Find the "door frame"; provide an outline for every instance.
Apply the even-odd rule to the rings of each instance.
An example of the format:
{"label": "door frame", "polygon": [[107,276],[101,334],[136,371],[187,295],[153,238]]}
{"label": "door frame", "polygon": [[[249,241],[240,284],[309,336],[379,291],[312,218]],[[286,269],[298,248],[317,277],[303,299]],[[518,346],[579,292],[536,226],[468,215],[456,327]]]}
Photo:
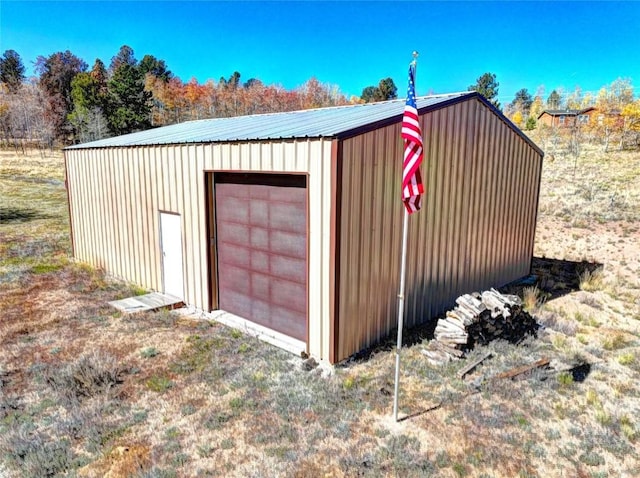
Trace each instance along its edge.
{"label": "door frame", "polygon": [[[159,240],[161,265],[162,283],[162,290],[164,294],[171,295],[184,300],[184,259],[182,225],[182,218],[180,214],[173,212],[159,210]],[[179,271],[180,275],[181,293],[178,295],[167,290],[165,251],[165,233],[164,235],[165,229],[163,226],[163,217],[177,219],[178,232],[177,237],[179,240],[179,248],[178,246],[180,264]]]}
{"label": "door frame", "polygon": [[[272,332],[283,337],[285,342],[292,341],[297,345],[302,342],[306,351],[308,349],[310,329],[309,318],[309,249],[310,231],[309,192],[309,174],[305,172],[279,171],[272,171],[204,170],[205,194],[205,209],[207,219],[206,230],[208,245],[207,249],[209,312],[213,312],[219,309],[218,261],[217,257],[216,210],[215,193],[216,175],[221,174],[246,175],[250,176],[259,175],[266,177],[272,176],[275,180],[275,184],[279,183],[275,176],[305,176],[306,203],[306,260],[305,271],[307,276],[306,293],[307,308],[306,313],[306,340],[303,342],[275,331]],[[261,325],[246,321],[250,324],[254,324],[258,328],[265,328]],[[278,346],[287,349],[288,347],[281,345],[278,341]],[[235,326],[232,320],[228,325]]]}

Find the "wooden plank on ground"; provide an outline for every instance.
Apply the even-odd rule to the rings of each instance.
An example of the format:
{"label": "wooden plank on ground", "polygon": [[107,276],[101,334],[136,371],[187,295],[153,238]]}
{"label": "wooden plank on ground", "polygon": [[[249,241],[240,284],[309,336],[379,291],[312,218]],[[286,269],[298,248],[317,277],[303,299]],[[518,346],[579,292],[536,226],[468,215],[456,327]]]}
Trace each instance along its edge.
{"label": "wooden plank on ground", "polygon": [[497,375],[493,378],[499,379],[504,378],[512,378],[537,368],[543,367],[547,366],[551,361],[547,358],[543,358],[531,364],[520,366],[504,372]]}
{"label": "wooden plank on ground", "polygon": [[173,309],[183,305],[183,300],[173,296],[156,292],[147,294],[109,302],[108,304],[125,313],[134,313],[155,310],[162,308],[166,308]]}
{"label": "wooden plank on ground", "polygon": [[458,376],[459,378],[463,378],[480,364],[487,359],[491,357],[492,357],[492,353],[486,353],[484,356],[466,366],[458,372]]}

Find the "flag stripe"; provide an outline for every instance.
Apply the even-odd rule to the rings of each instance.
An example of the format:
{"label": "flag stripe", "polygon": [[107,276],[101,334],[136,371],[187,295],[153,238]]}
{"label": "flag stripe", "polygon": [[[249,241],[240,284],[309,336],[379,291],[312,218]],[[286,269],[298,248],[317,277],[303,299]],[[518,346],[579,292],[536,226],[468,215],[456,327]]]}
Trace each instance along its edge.
{"label": "flag stripe", "polygon": [[403,115],[401,135],[404,141],[403,175],[402,180],[402,197],[405,207],[409,214],[416,212],[421,208],[421,197],[425,191],[420,172],[420,166],[423,159],[423,144],[419,121],[419,117],[415,97],[415,65],[411,64],[409,68],[409,81],[407,93],[407,98]]}

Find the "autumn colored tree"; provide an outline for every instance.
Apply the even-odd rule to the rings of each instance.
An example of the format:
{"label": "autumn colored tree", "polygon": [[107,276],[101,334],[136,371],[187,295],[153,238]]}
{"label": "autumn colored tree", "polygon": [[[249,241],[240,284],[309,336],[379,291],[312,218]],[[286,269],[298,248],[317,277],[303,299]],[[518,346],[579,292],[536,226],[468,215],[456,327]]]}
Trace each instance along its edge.
{"label": "autumn colored tree", "polygon": [[634,90],[630,79],[626,79],[618,78],[609,85],[604,87],[599,90],[596,100],[596,105],[599,109],[611,112],[615,111],[619,113],[626,105],[633,102],[634,98]]}
{"label": "autumn colored tree", "polygon": [[624,148],[625,144],[629,144],[640,148],[640,99],[633,102],[630,102],[624,106],[621,112],[623,119],[623,134],[622,134],[620,147]]}
{"label": "autumn colored tree", "polygon": [[73,101],[71,95],[71,82],[77,74],[86,71],[87,63],[68,51],[55,53],[47,57],[39,56],[36,62],[36,71],[39,76],[39,84],[47,97],[46,119],[51,122],[56,137],[66,139],[73,129],[68,120],[68,115],[73,111]]}
{"label": "autumn colored tree", "polygon": [[76,137],[80,142],[84,142],[104,138],[108,133],[107,123],[104,111],[107,100],[107,85],[106,78],[103,74],[104,65],[97,59],[92,71],[78,74],[72,81],[71,95],[73,100],[73,110],[69,115],[69,122],[73,125]]}
{"label": "autumn colored tree", "polygon": [[168,86],[171,81],[176,81],[181,83],[178,78],[173,78],[167,82],[148,73],[145,77],[145,84],[144,89],[151,94],[151,105],[150,120],[151,126],[157,126],[171,124],[170,116],[171,112],[168,104],[169,100],[168,96],[169,86]]}
{"label": "autumn colored tree", "polygon": [[25,68],[19,54],[13,50],[6,50],[0,58],[0,82],[6,85],[7,88],[10,93],[16,93],[20,88],[25,79]]}
{"label": "autumn colored tree", "polygon": [[514,123],[521,127],[523,126],[530,113],[530,109],[533,102],[532,97],[528,90],[523,88],[516,93],[513,101],[506,106],[505,111],[506,115],[511,118]]}
{"label": "autumn colored tree", "polygon": [[172,90],[169,86],[169,82],[180,82],[167,67],[165,61],[158,59],[152,55],[145,55],[137,66],[144,77],[144,89],[151,94],[151,101],[150,122],[152,126],[169,124],[175,121],[172,118],[173,111],[169,105],[173,101],[169,97]]}
{"label": "autumn colored tree", "polygon": [[541,96],[536,95],[533,99],[530,107],[529,114],[530,118],[537,119],[544,110],[544,104]]}
{"label": "autumn colored tree", "polygon": [[620,148],[622,147],[625,134],[625,119],[621,113],[627,105],[632,104],[634,99],[633,92],[634,90],[630,80],[618,78],[609,85],[600,89],[596,98],[597,120],[590,125],[591,133],[602,141],[604,152],[607,152],[612,142],[619,141]]}
{"label": "autumn colored tree", "polygon": [[[36,66],[39,82],[30,90],[29,104],[19,108],[8,84],[15,89],[19,80],[24,83],[21,63],[17,54],[7,50],[1,62],[0,121],[3,137],[17,135],[21,138],[37,137],[50,143],[54,138],[64,142],[77,141],[85,142],[115,134],[123,134],[147,128],[195,119],[285,111],[348,104],[347,100],[337,86],[322,83],[313,77],[294,90],[287,90],[279,85],[266,85],[257,78],[251,78],[242,84],[240,72],[236,71],[216,83],[210,80],[201,85],[194,77],[186,83],[173,75],[164,61],[151,55],[145,55],[139,63],[131,47],[123,45],[112,59],[108,67],[98,58],[89,72],[85,62],[67,51],[56,53],[48,57],[39,57]],[[41,93],[40,104],[44,109],[40,114],[53,133],[30,119],[25,123],[16,122],[18,112],[37,113],[37,93]],[[380,81],[376,89],[376,99],[383,100],[397,97],[397,90],[391,77]]]}
{"label": "autumn colored tree", "polygon": [[496,75],[492,73],[488,72],[476,79],[476,84],[468,86],[468,91],[475,91],[479,93],[492,103],[496,108],[500,109],[500,104],[497,99],[498,95],[499,84],[496,79]]}
{"label": "autumn colored tree", "polygon": [[517,126],[521,128],[523,125],[523,115],[521,111],[520,110],[516,110],[511,117],[511,119]]}
{"label": "autumn colored tree", "polygon": [[566,100],[566,105],[567,109],[578,110],[582,109],[586,106],[584,102],[585,100],[582,90],[580,86],[576,86],[573,92],[568,94]]}
{"label": "autumn colored tree", "polygon": [[198,83],[196,78],[194,77],[184,86],[184,95],[186,102],[190,119],[201,119],[205,117],[204,110],[204,99],[206,92],[204,87]]}
{"label": "autumn colored tree", "polygon": [[239,105],[240,105],[238,89],[240,82],[241,74],[236,71],[227,79],[221,77],[218,84],[218,95],[219,101],[217,111],[217,116],[228,117],[239,115],[240,111]]}
{"label": "autumn colored tree", "polygon": [[106,68],[104,64],[100,59],[96,59],[90,73],[100,88],[100,93],[106,94],[107,89],[108,73]]}
{"label": "autumn colored tree", "polygon": [[339,105],[346,104],[346,98],[340,92],[337,86],[321,83],[317,78],[312,77],[300,87],[297,91],[300,101],[300,108],[305,109]]}
{"label": "autumn colored tree", "polygon": [[4,144],[8,146],[12,145],[18,150],[24,150],[25,145],[52,146],[55,136],[51,122],[46,121],[47,96],[38,83],[29,81],[23,83],[18,92],[12,93],[5,88],[0,88],[0,128]]}

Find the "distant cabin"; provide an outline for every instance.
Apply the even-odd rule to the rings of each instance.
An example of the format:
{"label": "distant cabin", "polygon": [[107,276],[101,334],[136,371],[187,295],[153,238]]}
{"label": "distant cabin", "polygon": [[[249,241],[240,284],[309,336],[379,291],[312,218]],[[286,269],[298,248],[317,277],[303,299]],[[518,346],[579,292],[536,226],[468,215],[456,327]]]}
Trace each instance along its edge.
{"label": "distant cabin", "polygon": [[597,118],[597,111],[595,107],[588,107],[588,108],[577,110],[568,109],[564,110],[545,110],[537,117],[538,124],[542,124],[553,127],[567,128],[577,125],[585,125],[594,123],[594,118]]}
{"label": "distant cabin", "polygon": [[[295,353],[304,352],[333,364],[380,342],[398,326],[397,308],[403,213],[401,190],[403,146],[400,134],[404,100],[290,112],[193,121],[68,147],[64,150],[74,257],[146,288],[167,293],[227,324],[247,330]],[[530,273],[533,249],[543,152],[491,104],[474,91],[417,98],[426,159],[421,170],[427,190],[421,211],[410,216],[405,299],[405,323],[408,328],[427,322],[452,306],[457,295],[509,283]]]}

